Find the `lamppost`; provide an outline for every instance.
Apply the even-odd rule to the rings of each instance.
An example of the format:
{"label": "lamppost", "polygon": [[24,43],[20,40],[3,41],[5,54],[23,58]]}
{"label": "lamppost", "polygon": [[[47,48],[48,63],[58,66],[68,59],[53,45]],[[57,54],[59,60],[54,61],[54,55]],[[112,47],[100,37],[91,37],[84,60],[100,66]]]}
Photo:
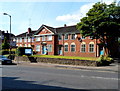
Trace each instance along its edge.
{"label": "lamppost", "polygon": [[8,15],[10,18],[10,30],[9,39],[10,41],[9,40],[10,48],[10,56],[11,54],[11,15],[7,14],[8,13],[3,13],[3,15]]}

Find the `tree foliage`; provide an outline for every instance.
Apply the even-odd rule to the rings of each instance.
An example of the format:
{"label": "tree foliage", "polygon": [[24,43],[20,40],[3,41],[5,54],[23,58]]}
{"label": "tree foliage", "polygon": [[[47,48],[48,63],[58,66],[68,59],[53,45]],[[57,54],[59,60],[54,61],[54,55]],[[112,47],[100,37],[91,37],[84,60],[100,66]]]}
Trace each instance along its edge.
{"label": "tree foliage", "polygon": [[[111,5],[106,5],[105,3],[101,3],[100,2],[96,3],[95,5],[93,5],[92,9],[89,10],[87,14],[86,12],[86,17],[84,17],[80,20],[82,21],[77,24],[77,28],[80,32],[82,35],[83,36],[87,37],[88,36],[92,36],[94,40],[95,39],[100,39],[103,44],[105,44],[105,43],[109,45],[114,44],[112,43],[116,41],[116,38],[120,37],[120,6],[116,6],[115,3],[109,4]],[[109,40],[111,41],[108,41]]]}
{"label": "tree foliage", "polygon": [[4,41],[2,44],[2,49],[9,49],[10,48],[10,44],[8,42],[6,37],[5,36]]}

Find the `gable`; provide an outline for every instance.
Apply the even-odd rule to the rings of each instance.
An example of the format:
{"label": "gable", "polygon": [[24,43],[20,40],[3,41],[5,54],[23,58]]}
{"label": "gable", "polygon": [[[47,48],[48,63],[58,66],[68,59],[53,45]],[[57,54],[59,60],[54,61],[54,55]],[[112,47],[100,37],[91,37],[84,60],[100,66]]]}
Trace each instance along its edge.
{"label": "gable", "polygon": [[53,34],[53,32],[48,29],[44,27],[45,28],[42,28],[40,32],[37,34],[40,35],[45,34],[43,35],[48,34]]}

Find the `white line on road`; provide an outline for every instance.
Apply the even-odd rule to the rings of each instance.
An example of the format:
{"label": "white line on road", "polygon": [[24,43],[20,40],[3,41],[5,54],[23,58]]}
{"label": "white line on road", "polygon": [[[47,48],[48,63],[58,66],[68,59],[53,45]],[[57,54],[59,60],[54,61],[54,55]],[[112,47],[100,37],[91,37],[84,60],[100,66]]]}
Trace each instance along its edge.
{"label": "white line on road", "polygon": [[107,78],[103,77],[91,76],[87,76],[81,75],[81,77],[94,78],[102,79],[111,80],[120,80],[120,79],[116,78]]}

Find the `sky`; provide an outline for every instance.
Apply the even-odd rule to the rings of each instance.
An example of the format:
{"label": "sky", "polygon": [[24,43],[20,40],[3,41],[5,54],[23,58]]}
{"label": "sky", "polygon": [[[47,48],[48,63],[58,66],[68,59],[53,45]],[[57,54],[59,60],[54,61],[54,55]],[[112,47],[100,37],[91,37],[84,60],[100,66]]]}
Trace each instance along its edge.
{"label": "sky", "polygon": [[[93,5],[98,2],[104,2],[108,4],[109,4],[115,0],[19,0],[0,0],[0,30],[4,30],[6,33],[7,29],[9,33],[10,29],[10,20],[9,16],[5,15],[3,15],[3,13],[7,13],[7,14],[11,15],[12,24],[11,25],[11,32],[16,35],[26,32],[29,27],[33,30],[37,30],[43,24],[53,27],[60,27],[64,26],[65,23],[67,26],[71,25],[75,25],[79,22],[81,18],[86,16],[86,14],[91,7],[92,9],[92,5]],[[120,0],[116,0],[117,3]]]}

